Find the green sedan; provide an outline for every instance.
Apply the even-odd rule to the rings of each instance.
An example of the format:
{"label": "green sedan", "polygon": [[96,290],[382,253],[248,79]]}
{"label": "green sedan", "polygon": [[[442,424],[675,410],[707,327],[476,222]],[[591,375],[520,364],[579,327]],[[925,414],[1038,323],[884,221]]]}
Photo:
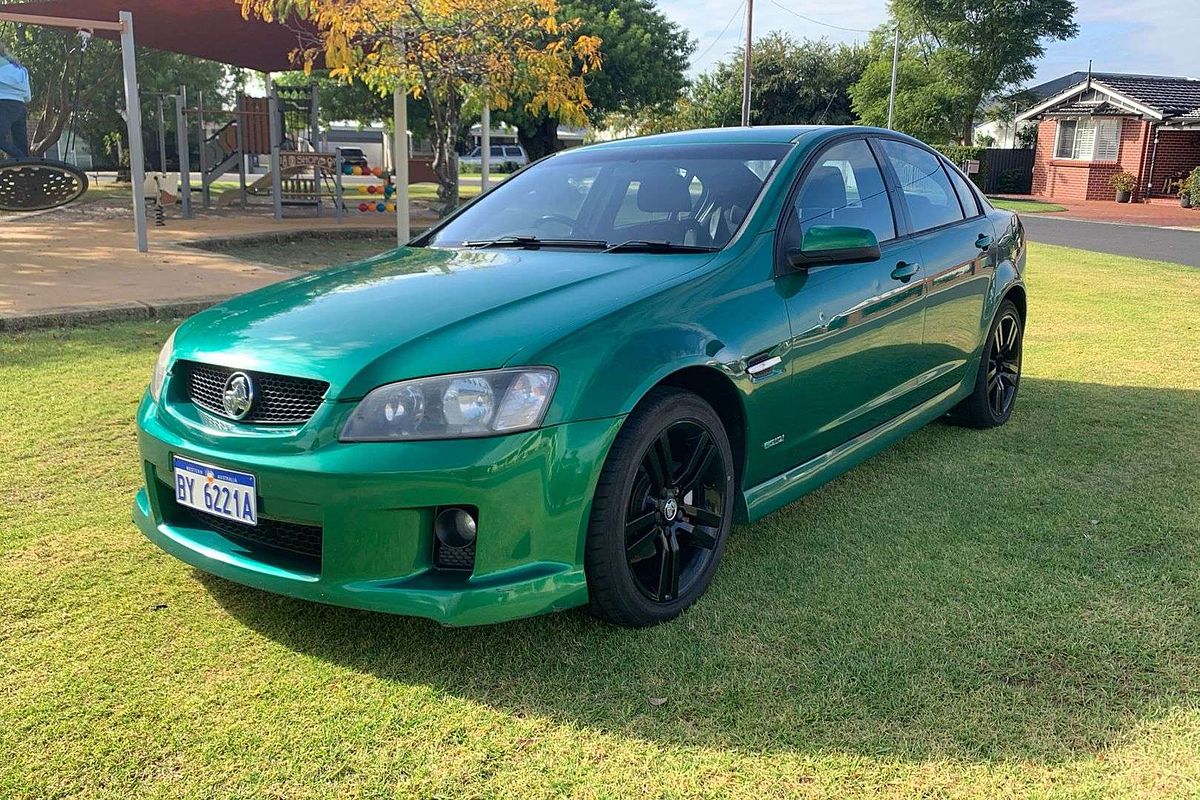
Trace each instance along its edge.
{"label": "green sedan", "polygon": [[1015,214],[994,209],[956,167],[916,140],[877,128],[796,126],[697,131],[621,141],[559,152],[522,170],[404,247],[358,263],[310,274],[229,301],[185,321],[163,347],[137,418],[145,485],[134,502],[135,524],[159,547],[201,570],[269,591],[332,604],[426,617],[451,626],[490,623],[580,606],[618,625],[643,626],[673,618],[699,599],[711,581],[735,522],[753,521],[796,499],[932,420],[944,417],[976,429],[1002,425],[1012,413],[1019,382],[1026,306],[1024,230]]}

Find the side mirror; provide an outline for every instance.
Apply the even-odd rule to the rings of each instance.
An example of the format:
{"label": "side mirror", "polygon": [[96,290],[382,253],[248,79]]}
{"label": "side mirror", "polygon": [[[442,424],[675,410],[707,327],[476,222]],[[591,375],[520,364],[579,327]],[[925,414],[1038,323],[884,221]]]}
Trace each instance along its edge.
{"label": "side mirror", "polygon": [[804,270],[811,267],[832,264],[848,264],[875,261],[881,259],[881,251],[876,237],[871,230],[859,227],[814,225],[804,233],[801,248],[793,248],[786,253],[789,264],[795,269]]}

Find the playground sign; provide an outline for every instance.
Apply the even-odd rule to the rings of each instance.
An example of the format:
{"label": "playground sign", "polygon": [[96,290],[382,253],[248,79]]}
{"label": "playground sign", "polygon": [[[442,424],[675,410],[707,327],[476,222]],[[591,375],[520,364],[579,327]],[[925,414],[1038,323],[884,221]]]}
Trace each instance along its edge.
{"label": "playground sign", "polygon": [[324,171],[331,173],[335,172],[335,155],[316,152],[286,151],[280,151],[279,155],[281,168],[285,170],[300,168],[319,168]]}

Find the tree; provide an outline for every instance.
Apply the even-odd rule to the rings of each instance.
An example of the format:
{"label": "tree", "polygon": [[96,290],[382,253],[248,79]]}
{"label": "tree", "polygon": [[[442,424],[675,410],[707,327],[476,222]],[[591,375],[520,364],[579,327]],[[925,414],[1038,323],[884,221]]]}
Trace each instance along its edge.
{"label": "tree", "polygon": [[[603,63],[601,69],[592,69],[581,75],[590,103],[587,113],[589,122],[596,123],[610,114],[635,114],[668,107],[674,103],[687,85],[686,72],[694,44],[686,30],[666,17],[651,0],[568,0],[562,7],[563,16],[580,19],[579,33],[604,41]],[[547,155],[557,147],[558,119],[546,112],[530,113],[521,102],[496,117],[517,126],[520,141],[532,159]]]}
{"label": "tree", "polygon": [[961,144],[970,144],[975,120],[983,104],[1034,76],[1036,60],[1044,54],[1046,41],[1073,38],[1079,31],[1074,19],[1076,7],[1072,0],[892,0],[892,11],[904,28],[910,31],[927,46],[937,51],[943,78],[956,88],[958,134]]}
{"label": "tree", "polygon": [[[939,49],[908,33],[901,27],[901,55],[898,65],[898,76],[893,128],[932,144],[946,144],[955,140],[959,126],[959,114],[964,102],[961,88],[956,85],[947,72]],[[850,89],[853,111],[862,123],[881,127],[887,124],[893,50],[893,27],[884,26],[872,33],[868,45],[870,60],[861,77]]]}
{"label": "tree", "polygon": [[241,0],[244,14],[256,14],[269,21],[293,13],[312,24],[309,33],[302,35],[299,57],[309,69],[320,55],[324,57],[332,77],[358,79],[379,92],[389,92],[398,87],[428,101],[434,146],[434,170],[439,181],[438,195],[443,213],[449,213],[458,202],[458,169],[455,143],[464,107],[469,101],[486,102],[502,111],[520,97],[530,114],[545,111],[557,119],[582,124],[590,104],[582,76],[600,66],[599,39],[578,33],[579,20],[559,21],[556,0],[358,0],[350,4],[341,0]]}
{"label": "tree", "polygon": [[[72,130],[96,152],[103,152],[105,141],[116,137],[125,142],[127,127],[121,114],[125,106],[118,43],[98,38],[88,39],[72,31],[42,26],[0,23],[0,37],[11,44],[13,53],[29,68],[33,98],[29,110],[32,122],[31,153],[40,156],[56,144],[65,133]],[[139,83],[143,92],[172,91],[181,83],[193,90],[202,90],[213,103],[227,102],[230,72],[224,65],[182,55],[141,48],[137,52]],[[146,120],[154,119],[148,114],[154,106],[153,100],[143,100],[143,115]],[[143,126],[149,142],[155,139],[153,124]]]}
{"label": "tree", "polygon": [[[280,73],[274,79],[282,86],[305,86],[315,82],[319,99],[318,113],[320,122],[325,125],[341,121],[350,121],[366,126],[382,121],[390,131],[393,111],[392,95],[373,89],[360,79],[340,79],[331,77],[328,70],[315,70],[307,74],[302,71],[292,71]],[[431,132],[429,105],[424,100],[409,96],[407,100],[407,116],[408,128],[419,138],[426,138]]]}
{"label": "tree", "polygon": [[[783,32],[772,32],[754,42],[751,65],[753,75],[750,118],[753,125],[790,124],[847,124],[855,121],[849,91],[865,69],[869,59],[868,49],[858,45],[834,44],[826,40],[797,40]],[[742,92],[743,59],[740,53],[735,53],[698,77],[683,97],[665,113],[653,113],[615,122],[630,125],[642,133],[731,125],[739,123]]]}

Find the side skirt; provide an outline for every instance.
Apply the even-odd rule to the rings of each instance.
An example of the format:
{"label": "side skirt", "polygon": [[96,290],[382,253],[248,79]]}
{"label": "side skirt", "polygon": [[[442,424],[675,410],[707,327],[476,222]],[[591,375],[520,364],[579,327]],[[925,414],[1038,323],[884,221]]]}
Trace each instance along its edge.
{"label": "side skirt", "polygon": [[966,387],[960,384],[949,388],[918,406],[790,470],[745,490],[744,500],[748,521],[753,522],[812,491],[949,411],[963,396]]}

